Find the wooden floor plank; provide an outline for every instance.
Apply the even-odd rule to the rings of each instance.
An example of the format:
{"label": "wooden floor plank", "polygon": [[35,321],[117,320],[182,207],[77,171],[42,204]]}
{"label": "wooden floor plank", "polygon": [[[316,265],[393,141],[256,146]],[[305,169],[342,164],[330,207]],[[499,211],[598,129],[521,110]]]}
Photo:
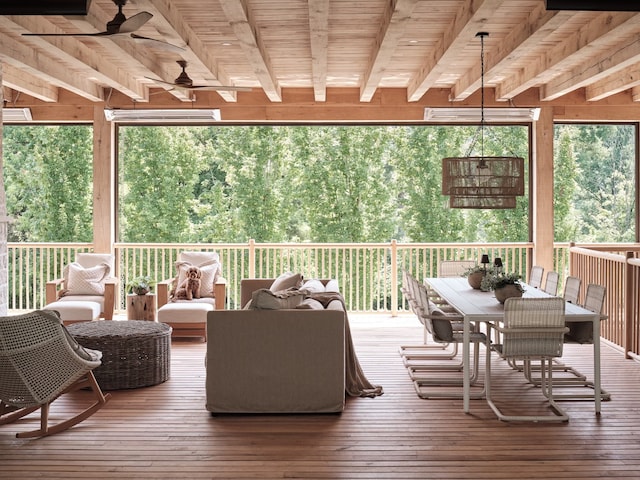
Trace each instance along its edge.
{"label": "wooden floor plank", "polygon": [[[463,414],[461,399],[422,400],[417,396],[398,352],[399,345],[419,343],[422,334],[418,322],[410,316],[393,318],[383,315],[351,315],[351,328],[360,363],[371,382],[384,386],[384,395],[377,398],[348,398],[343,414],[309,415],[223,415],[212,417],[205,409],[205,344],[197,341],[173,341],[171,379],[158,386],[112,392],[113,398],[103,410],[72,429],[52,437],[33,440],[15,438],[15,432],[36,428],[38,415],[0,428],[0,479],[62,478],[131,479],[252,479],[552,479],[640,478],[640,447],[637,428],[640,423],[640,366],[609,346],[603,345],[603,385],[612,395],[612,400],[602,404],[602,416],[595,416],[592,401],[563,401],[571,419],[567,424],[504,423],[497,420],[483,399],[471,401],[471,414]],[[495,398],[507,410],[517,407],[543,408],[540,392],[528,385],[501,360],[493,358]],[[591,346],[567,345],[563,360],[589,376],[592,372]],[[72,399],[61,399],[50,415],[54,421],[82,404],[86,392],[80,392]]]}

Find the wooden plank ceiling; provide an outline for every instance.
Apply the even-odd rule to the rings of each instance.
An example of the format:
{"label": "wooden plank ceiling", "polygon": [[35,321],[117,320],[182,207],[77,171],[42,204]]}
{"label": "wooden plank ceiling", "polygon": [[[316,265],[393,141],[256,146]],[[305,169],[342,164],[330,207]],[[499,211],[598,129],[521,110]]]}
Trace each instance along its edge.
{"label": "wooden plank ceiling", "polygon": [[[485,84],[490,100],[512,105],[539,103],[597,105],[601,101],[634,107],[640,103],[640,14],[634,12],[546,11],[544,0],[129,0],[122,9],[127,19],[145,10],[154,16],[134,34],[183,48],[179,51],[158,41],[133,39],[127,34],[100,37],[78,36],[22,36],[26,33],[100,33],[118,11],[113,0],[92,0],[87,16],[0,16],[0,62],[2,66],[5,104],[11,106],[64,104],[109,105],[127,109],[135,105],[187,107],[202,101],[209,105],[234,105],[250,98],[253,105],[287,105],[288,99],[306,96],[311,104],[326,104],[343,91],[357,97],[355,103],[367,106],[385,91],[392,91],[408,105],[434,104],[435,100],[453,105],[477,102],[481,73],[479,30],[490,33],[485,42]],[[250,87],[252,92],[188,90],[171,87],[156,80],[172,82],[181,72],[177,60],[187,60],[187,72],[195,85]]]}

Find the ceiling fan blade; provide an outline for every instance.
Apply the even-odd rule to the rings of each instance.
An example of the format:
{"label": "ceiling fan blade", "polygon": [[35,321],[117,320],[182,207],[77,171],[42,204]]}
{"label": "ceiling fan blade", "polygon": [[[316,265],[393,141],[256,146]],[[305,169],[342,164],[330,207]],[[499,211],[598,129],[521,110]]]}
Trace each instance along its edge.
{"label": "ceiling fan blade", "polygon": [[185,49],[176,45],[170,43],[163,40],[155,39],[138,35],[139,34],[131,33],[130,36],[134,39],[140,43],[149,45],[149,46],[177,53],[182,53]]}
{"label": "ceiling fan blade", "polygon": [[151,13],[144,11],[138,13],[127,19],[121,24],[119,28],[118,33],[130,33],[136,31],[149,21],[153,16]]}
{"label": "ceiling fan blade", "polygon": [[209,86],[205,85],[197,86],[198,85],[189,87],[181,85],[175,83],[149,77],[144,77],[155,82],[165,84],[165,85],[186,90],[201,90],[224,91],[250,91],[253,89],[250,87],[226,86],[215,86],[213,85]]}
{"label": "ceiling fan blade", "polygon": [[241,91],[245,92],[252,91],[251,87],[228,86],[220,85],[219,86],[213,85],[208,86],[206,85],[196,85],[189,87],[180,87],[179,85],[175,85],[176,88],[184,88],[188,90],[200,90],[223,91]]}
{"label": "ceiling fan blade", "polygon": [[96,36],[106,36],[113,35],[105,31],[104,32],[86,33],[24,33],[20,36],[28,36],[49,37],[68,37],[89,36],[87,37]]}

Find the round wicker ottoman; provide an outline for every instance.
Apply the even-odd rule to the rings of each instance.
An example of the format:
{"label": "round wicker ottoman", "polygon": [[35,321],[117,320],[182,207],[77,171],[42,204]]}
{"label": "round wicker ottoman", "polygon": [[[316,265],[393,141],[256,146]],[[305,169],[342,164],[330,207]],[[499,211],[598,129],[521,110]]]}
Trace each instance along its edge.
{"label": "round wicker ottoman", "polygon": [[171,327],[165,324],[141,320],[113,321],[100,320],[73,324],[68,326],[68,330],[83,347],[102,351],[102,364],[94,370],[94,374],[101,388],[107,390],[129,389],[159,384],[169,379],[170,363]]}

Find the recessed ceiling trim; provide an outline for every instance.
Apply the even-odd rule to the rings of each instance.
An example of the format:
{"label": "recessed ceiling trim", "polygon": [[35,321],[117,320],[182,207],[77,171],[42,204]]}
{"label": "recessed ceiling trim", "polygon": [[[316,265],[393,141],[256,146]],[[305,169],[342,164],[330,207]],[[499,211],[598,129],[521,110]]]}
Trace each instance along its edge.
{"label": "recessed ceiling trim", "polygon": [[[480,122],[482,115],[482,108],[457,107],[430,108],[429,107],[424,110],[424,120],[437,123],[476,122]],[[540,108],[510,108],[484,108],[484,119],[486,123],[497,122],[529,122],[538,120],[540,111]]]}
{"label": "recessed ceiling trim", "polygon": [[30,108],[2,108],[2,122],[5,123],[28,122],[32,122],[33,120]]}
{"label": "recessed ceiling trim", "polygon": [[174,122],[195,123],[203,123],[221,120],[220,109],[135,109],[131,110],[123,109],[104,109],[105,117],[108,121],[118,122],[147,123],[170,123]]}

